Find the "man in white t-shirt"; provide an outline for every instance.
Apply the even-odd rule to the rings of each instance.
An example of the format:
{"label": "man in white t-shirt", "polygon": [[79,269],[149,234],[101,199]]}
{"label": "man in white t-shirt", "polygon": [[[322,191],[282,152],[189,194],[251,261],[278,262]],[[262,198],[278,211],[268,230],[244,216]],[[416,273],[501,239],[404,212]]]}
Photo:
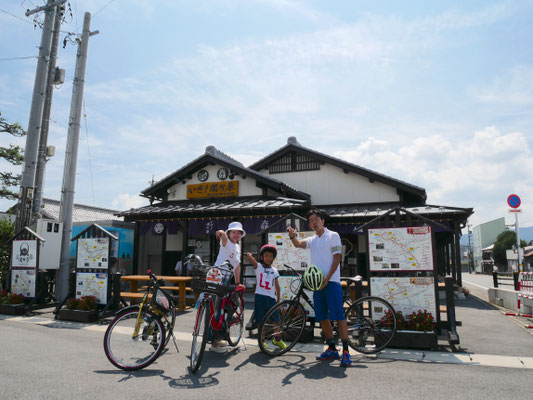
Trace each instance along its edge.
{"label": "man in white t-shirt", "polygon": [[[323,284],[320,290],[314,292],[314,305],[316,318],[320,323],[328,344],[328,348],[321,355],[317,356],[317,360],[329,360],[341,358],[341,366],[346,367],[351,366],[351,360],[348,348],[348,330],[343,307],[343,295],[340,280],[340,266],[342,247],[340,237],[337,232],[331,231],[325,228],[325,215],[321,210],[311,209],[307,214],[307,220],[310,228],[315,232],[314,236],[299,241],[295,229],[290,226],[287,230],[294,247],[310,249],[311,257],[310,262],[321,270],[324,276]],[[331,320],[336,320],[343,347],[342,359],[335,346]]]}

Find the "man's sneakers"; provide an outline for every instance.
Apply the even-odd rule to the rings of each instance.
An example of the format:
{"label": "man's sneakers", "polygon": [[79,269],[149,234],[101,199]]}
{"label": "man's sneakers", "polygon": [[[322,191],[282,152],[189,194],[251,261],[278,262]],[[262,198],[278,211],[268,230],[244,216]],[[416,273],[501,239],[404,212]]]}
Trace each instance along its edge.
{"label": "man's sneakers", "polygon": [[347,367],[351,366],[351,362],[352,363],[350,355],[348,351],[344,351],[342,355],[340,366],[343,367]]}
{"label": "man's sneakers", "polygon": [[278,347],[282,350],[286,349],[287,347],[287,346],[282,339],[278,340],[276,340],[275,337],[272,341],[272,343]]}
{"label": "man's sneakers", "polygon": [[343,367],[347,367],[351,366],[352,361],[350,356],[349,351],[344,351],[341,356],[343,357],[339,356],[339,352],[335,350],[332,350],[328,348],[320,355],[315,358],[320,361],[334,360],[338,360],[340,357],[341,361],[340,366]]}
{"label": "man's sneakers", "polygon": [[340,358],[338,351],[334,350],[332,350],[328,348],[323,353],[316,357],[316,359],[320,361],[337,360]]}

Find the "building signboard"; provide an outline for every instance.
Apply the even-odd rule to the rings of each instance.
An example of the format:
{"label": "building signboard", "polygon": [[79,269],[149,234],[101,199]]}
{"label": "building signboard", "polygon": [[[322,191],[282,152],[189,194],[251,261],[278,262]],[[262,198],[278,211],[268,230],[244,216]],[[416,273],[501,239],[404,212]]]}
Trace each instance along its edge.
{"label": "building signboard", "polygon": [[187,199],[208,198],[230,197],[234,197],[238,196],[239,190],[239,181],[229,181],[227,182],[209,182],[198,184],[187,185]]}

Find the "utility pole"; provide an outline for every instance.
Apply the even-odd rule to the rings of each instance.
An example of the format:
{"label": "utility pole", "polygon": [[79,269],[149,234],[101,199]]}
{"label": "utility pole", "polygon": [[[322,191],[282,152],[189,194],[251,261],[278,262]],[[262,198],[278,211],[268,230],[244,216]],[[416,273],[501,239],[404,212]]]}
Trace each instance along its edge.
{"label": "utility pole", "polygon": [[522,257],[521,258],[520,247],[520,237],[519,232],[518,217],[518,213],[515,213],[515,229],[517,244],[517,257],[518,255],[517,262],[518,260],[517,271],[519,272],[523,272]]}
{"label": "utility pole", "polygon": [[473,257],[471,243],[471,232],[470,227],[473,225],[469,224],[467,225],[468,233],[468,239],[469,255],[468,259],[469,267],[469,273],[472,273],[474,268],[473,267]]}
{"label": "utility pole", "polygon": [[17,213],[16,230],[19,231],[29,224],[32,216],[32,202],[35,180],[37,157],[37,152],[39,141],[40,129],[42,120],[49,60],[52,34],[52,29],[57,5],[62,4],[67,0],[57,0],[59,1],[48,0],[47,5],[26,12],[25,15],[28,16],[41,11],[45,11],[45,16],[38,59],[28,127],[24,157],[24,167],[21,182],[19,196],[19,205]]}
{"label": "utility pole", "polygon": [[48,71],[45,100],[44,104],[41,129],[37,160],[37,168],[36,172],[33,211],[33,216],[41,216],[42,210],[42,202],[44,189],[44,182],[47,159],[47,146],[49,129],[51,112],[52,100],[55,81],[57,52],[60,33],[60,26],[64,11],[64,6],[62,5],[57,7],[54,23]]}
{"label": "utility pole", "polygon": [[78,148],[80,126],[86,70],[86,66],[89,37],[99,32],[97,31],[90,33],[90,26],[91,14],[87,12],[84,15],[83,29],[81,39],[78,43],[78,47],[74,79],[66,150],[65,156],[63,182],[61,199],[60,214],[59,218],[63,225],[62,241],[59,273],[56,282],[56,296],[59,301],[63,301],[68,295],[69,288],[70,256],[70,247],[72,231],[72,215],[77,164]]}

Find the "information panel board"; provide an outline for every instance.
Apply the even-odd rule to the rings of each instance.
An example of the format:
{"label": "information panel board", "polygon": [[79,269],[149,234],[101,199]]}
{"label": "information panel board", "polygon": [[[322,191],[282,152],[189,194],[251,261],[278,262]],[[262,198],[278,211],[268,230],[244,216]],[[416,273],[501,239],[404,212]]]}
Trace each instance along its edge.
{"label": "information panel board", "polygon": [[372,296],[380,297],[391,303],[396,312],[401,312],[405,316],[410,314],[419,310],[426,310],[431,313],[436,321],[436,308],[435,283],[433,277],[398,277],[394,278],[384,277],[371,277],[370,282]]}
{"label": "information panel board", "polygon": [[21,294],[25,297],[35,297],[36,291],[36,279],[37,275],[36,273],[36,269],[21,269],[13,268],[11,272],[11,293],[17,294]]}
{"label": "information panel board", "polygon": [[384,271],[434,271],[431,226],[420,226],[418,227],[382,228],[368,230],[369,258],[369,267],[371,272]]}
{"label": "information panel board", "polygon": [[37,240],[35,239],[33,240],[13,240],[12,245],[12,267],[35,268],[37,267]]}
{"label": "information panel board", "polygon": [[80,269],[108,269],[109,243],[110,238],[80,238],[78,241],[77,268]]}
{"label": "information panel board", "polygon": [[[268,243],[275,246],[278,252],[277,256],[273,263],[273,266],[279,269],[287,269],[282,265],[286,264],[289,265],[296,270],[303,270],[310,264],[310,250],[297,248],[293,244],[289,237],[288,233],[284,232],[282,233],[268,233]],[[297,236],[299,240],[313,236],[315,232],[298,232]]]}
{"label": "information panel board", "polygon": [[77,272],[76,277],[76,298],[80,299],[85,296],[95,296],[97,300],[100,304],[107,304],[108,282],[108,274],[103,272],[101,273]]}

